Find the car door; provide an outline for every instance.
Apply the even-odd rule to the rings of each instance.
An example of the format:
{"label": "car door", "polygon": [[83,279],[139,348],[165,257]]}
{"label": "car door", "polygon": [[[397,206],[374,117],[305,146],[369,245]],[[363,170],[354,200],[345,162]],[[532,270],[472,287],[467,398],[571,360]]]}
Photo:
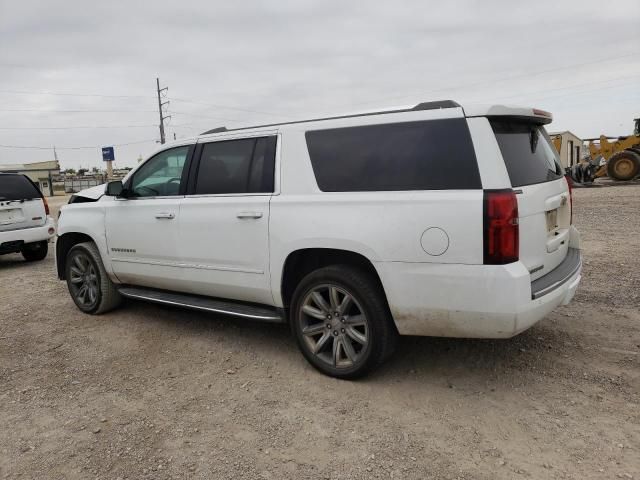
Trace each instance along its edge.
{"label": "car door", "polygon": [[183,145],[166,150],[156,154],[144,163],[125,184],[125,198],[116,198],[106,203],[105,220],[107,246],[115,274],[121,283],[168,289],[178,289],[183,273],[179,263],[179,228],[180,206],[186,186],[187,168],[194,145]]}
{"label": "car door", "polygon": [[186,283],[191,293],[268,304],[273,302],[269,277],[269,202],[274,190],[274,178],[276,147],[276,135],[258,137],[225,139],[202,143],[197,145],[188,191],[182,203],[181,210],[179,244],[181,261],[185,267]]}

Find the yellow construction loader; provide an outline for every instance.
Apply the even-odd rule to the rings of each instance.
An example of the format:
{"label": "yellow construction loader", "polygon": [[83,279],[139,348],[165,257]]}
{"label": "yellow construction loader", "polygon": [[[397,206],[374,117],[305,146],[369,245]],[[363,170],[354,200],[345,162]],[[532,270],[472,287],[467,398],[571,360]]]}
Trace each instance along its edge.
{"label": "yellow construction loader", "polygon": [[[596,139],[586,139],[589,143],[589,150],[592,161],[596,161],[601,158],[597,169],[594,176],[596,178],[607,175],[615,180],[624,181],[633,180],[640,172],[640,118],[634,119],[635,125],[634,134],[626,137],[609,137],[602,135]],[[613,142],[609,141],[612,138]]]}

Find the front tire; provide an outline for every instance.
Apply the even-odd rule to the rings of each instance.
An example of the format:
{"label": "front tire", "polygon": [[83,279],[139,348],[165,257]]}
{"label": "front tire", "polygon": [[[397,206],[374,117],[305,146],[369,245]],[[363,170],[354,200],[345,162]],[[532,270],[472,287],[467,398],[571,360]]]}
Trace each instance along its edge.
{"label": "front tire", "polygon": [[624,181],[632,180],[640,171],[640,155],[630,150],[624,150],[613,155],[607,163],[607,173],[613,180]]}
{"label": "front tire", "polygon": [[41,241],[39,242],[29,243],[22,246],[21,253],[24,259],[29,262],[38,261],[42,260],[47,257],[48,249],[48,241]]}
{"label": "front tire", "polygon": [[99,251],[93,242],[85,242],[76,245],[70,250],[66,258],[65,269],[65,276],[70,294],[75,304],[81,311],[91,314],[100,314],[105,313],[117,307],[121,302],[122,298],[107,274],[102,262]]}
{"label": "front tire", "polygon": [[382,288],[366,271],[346,265],[335,265],[316,270],[305,277],[295,290],[290,309],[291,323],[299,348],[309,363],[324,374],[341,379],[354,379],[364,376],[379,366],[393,352],[398,334],[392,321]]}

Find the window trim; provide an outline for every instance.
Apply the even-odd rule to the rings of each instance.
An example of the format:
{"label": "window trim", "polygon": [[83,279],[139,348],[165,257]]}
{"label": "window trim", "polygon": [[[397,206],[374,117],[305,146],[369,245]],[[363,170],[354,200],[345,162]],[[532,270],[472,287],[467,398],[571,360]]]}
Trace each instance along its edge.
{"label": "window trim", "polygon": [[186,189],[196,144],[192,143],[191,144],[175,145],[157,152],[139,165],[126,181],[123,186],[126,191],[130,191],[133,180],[141,168],[159,155],[171,150],[179,148],[188,147],[187,154],[181,176],[179,191],[177,195],[163,195],[143,197],[136,197],[132,196],[125,199],[130,200],[139,200],[162,199],[182,198],[185,194]]}
{"label": "window trim", "polygon": [[[279,194],[279,189],[280,183],[278,174],[279,170],[280,134],[272,131],[263,131],[245,135],[240,135],[224,136],[213,139],[209,138],[205,139],[200,138],[195,146],[192,162],[187,183],[187,187],[184,196],[188,198],[229,197],[241,197],[270,196]],[[248,174],[250,174],[253,164],[257,142],[261,138],[275,138],[276,143],[274,148],[273,177],[273,192],[251,192],[231,193],[209,194],[195,194],[197,178],[204,147],[206,144],[253,139],[255,140],[250,164]]]}

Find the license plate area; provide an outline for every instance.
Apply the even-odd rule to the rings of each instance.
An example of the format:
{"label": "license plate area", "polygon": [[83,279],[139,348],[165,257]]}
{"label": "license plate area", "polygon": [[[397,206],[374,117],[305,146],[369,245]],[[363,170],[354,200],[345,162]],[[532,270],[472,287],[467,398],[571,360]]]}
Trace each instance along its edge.
{"label": "license plate area", "polygon": [[546,220],[547,232],[550,233],[555,231],[558,227],[558,211],[559,210],[556,209],[545,212]]}
{"label": "license plate area", "polygon": [[8,224],[17,222],[22,220],[21,209],[7,209],[5,210],[0,210],[0,224]]}

